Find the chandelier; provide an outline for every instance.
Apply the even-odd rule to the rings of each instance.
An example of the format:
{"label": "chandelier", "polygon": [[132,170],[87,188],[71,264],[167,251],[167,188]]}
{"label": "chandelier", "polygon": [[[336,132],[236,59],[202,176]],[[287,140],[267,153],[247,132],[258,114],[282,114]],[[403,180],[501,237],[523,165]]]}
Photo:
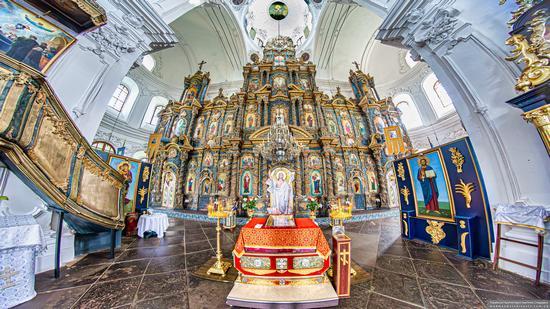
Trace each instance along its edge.
{"label": "chandelier", "polygon": [[296,142],[288,127],[284,121],[281,112],[277,113],[275,124],[271,125],[266,141],[260,145],[258,145],[255,149],[266,161],[273,163],[286,163],[294,161],[300,154],[303,148],[303,146]]}

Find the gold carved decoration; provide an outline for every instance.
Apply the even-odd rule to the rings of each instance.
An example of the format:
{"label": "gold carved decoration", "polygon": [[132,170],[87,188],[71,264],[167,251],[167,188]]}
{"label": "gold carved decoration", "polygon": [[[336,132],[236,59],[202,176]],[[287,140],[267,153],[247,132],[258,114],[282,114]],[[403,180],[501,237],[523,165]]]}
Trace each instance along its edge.
{"label": "gold carved decoration", "polygon": [[100,166],[96,165],[94,162],[87,158],[83,158],[83,163],[84,167],[94,175],[99,177],[103,180],[107,180],[115,187],[120,190],[123,186],[123,183],[117,181],[112,177],[110,175],[110,170],[108,169],[103,170]]}
{"label": "gold carved decoration", "polygon": [[143,203],[145,196],[147,193],[147,188],[143,187],[138,190],[138,193],[140,197],[140,204]]}
{"label": "gold carved decoration", "polygon": [[528,122],[533,123],[536,127],[542,139],[547,150],[548,154],[550,154],[550,105],[547,104],[523,114],[523,118]]}
{"label": "gold carved decoration", "polygon": [[460,220],[459,222],[460,228],[465,229],[466,228],[465,221],[464,220]]}
{"label": "gold carved decoration", "polygon": [[466,183],[461,179],[460,178],[460,183],[456,184],[455,187],[455,193],[461,194],[464,197],[467,209],[468,208],[470,208],[472,199],[471,193],[475,190],[474,185],[473,183]]}
{"label": "gold carved decoration", "polygon": [[[517,21],[519,17],[539,1],[529,0],[515,0],[515,2],[519,7],[517,10],[512,12],[512,18],[508,23],[508,25],[512,25]],[[505,4],[508,0],[499,0],[499,5],[501,5]]]}
{"label": "gold carved decoration", "polygon": [[401,190],[400,188],[400,192],[403,196],[407,206],[408,204],[409,206],[409,202],[410,190],[407,188],[409,187],[404,186]]}
{"label": "gold carved decoration", "polygon": [[149,166],[145,166],[143,171],[142,178],[142,182],[147,182],[149,178],[150,174],[150,168]]}
{"label": "gold carved decoration", "polygon": [[451,153],[451,157],[452,163],[456,166],[457,172],[458,173],[462,173],[462,167],[465,161],[464,162],[464,157],[460,151],[455,147],[451,147],[449,150]]}
{"label": "gold carved decoration", "polygon": [[405,172],[403,162],[399,162],[401,163],[398,163],[398,167],[397,171],[398,175],[401,179],[403,181],[405,181]]}
{"label": "gold carved decoration", "polygon": [[428,225],[425,230],[431,236],[432,242],[433,244],[437,244],[446,237],[446,233],[443,231],[442,227],[443,227],[445,223],[431,220],[427,220]]}
{"label": "gold carved decoration", "polygon": [[550,71],[549,60],[550,46],[545,38],[547,16],[545,10],[539,10],[533,14],[533,19],[525,24],[532,35],[528,38],[521,34],[516,34],[506,40],[506,44],[514,47],[511,57],[505,58],[510,61],[515,61],[519,63],[525,62],[525,67],[516,84],[516,89],[520,91],[528,91],[550,79]]}
{"label": "gold carved decoration", "polygon": [[408,236],[408,225],[406,221],[404,220],[401,221],[404,223],[404,232],[405,236]]}
{"label": "gold carved decoration", "polygon": [[466,238],[469,234],[469,232],[463,232],[461,235],[461,243],[460,241],[461,249],[461,253],[465,254],[467,250],[466,245]]}

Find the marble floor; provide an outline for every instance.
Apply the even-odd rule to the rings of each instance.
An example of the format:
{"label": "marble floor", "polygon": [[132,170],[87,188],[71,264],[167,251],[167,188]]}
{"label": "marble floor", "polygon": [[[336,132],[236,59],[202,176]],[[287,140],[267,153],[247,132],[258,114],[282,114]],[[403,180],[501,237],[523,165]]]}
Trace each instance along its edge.
{"label": "marble floor", "polygon": [[[37,275],[36,283],[37,297],[16,308],[225,308],[225,299],[233,284],[198,279],[190,274],[214,254],[216,232],[213,224],[175,219],[170,219],[171,226],[164,239],[153,239],[123,238],[122,248],[118,249],[114,260],[107,259],[107,252],[89,254],[62,270],[62,278],[55,280],[51,271]],[[405,241],[400,238],[398,217],[347,224],[346,229],[352,240],[352,260],[372,274],[369,279],[352,287],[352,298],[341,301],[340,308],[484,308],[490,301],[515,300],[550,300],[550,286],[534,287],[532,281],[504,271],[492,271],[490,262],[482,261],[469,262],[455,257],[455,253],[428,244],[412,241]],[[229,256],[239,229],[233,232],[225,231],[223,239],[224,255]],[[330,236],[330,230],[326,227],[324,235]]]}

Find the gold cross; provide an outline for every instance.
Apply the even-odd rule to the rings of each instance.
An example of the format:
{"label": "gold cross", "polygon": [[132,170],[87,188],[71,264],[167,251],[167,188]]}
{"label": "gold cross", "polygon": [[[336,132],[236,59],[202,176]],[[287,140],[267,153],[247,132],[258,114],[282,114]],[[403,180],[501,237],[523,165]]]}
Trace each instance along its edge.
{"label": "gold cross", "polygon": [[199,71],[201,71],[203,66],[203,65],[207,63],[207,62],[203,60],[198,64],[199,66]]}
{"label": "gold cross", "polygon": [[339,254],[340,259],[341,263],[345,266],[346,265],[350,262],[349,261],[350,252],[346,250],[342,250]]}

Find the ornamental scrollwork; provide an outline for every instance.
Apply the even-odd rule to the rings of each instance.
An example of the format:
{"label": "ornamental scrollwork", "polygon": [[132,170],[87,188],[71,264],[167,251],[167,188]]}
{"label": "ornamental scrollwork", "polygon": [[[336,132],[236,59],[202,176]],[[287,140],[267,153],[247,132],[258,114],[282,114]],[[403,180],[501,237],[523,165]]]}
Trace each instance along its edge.
{"label": "ornamental scrollwork", "polygon": [[516,89],[520,91],[528,91],[550,79],[550,68],[549,64],[550,45],[545,38],[548,15],[546,10],[539,10],[533,14],[533,19],[526,24],[528,30],[531,34],[529,39],[522,34],[515,34],[505,41],[506,44],[515,47],[511,52],[511,56],[506,58],[507,60],[526,64],[516,84]]}
{"label": "ornamental scrollwork", "polygon": [[443,231],[442,227],[443,227],[445,223],[431,220],[427,220],[428,225],[425,230],[431,237],[432,242],[433,244],[437,244],[446,237],[446,233]]}

